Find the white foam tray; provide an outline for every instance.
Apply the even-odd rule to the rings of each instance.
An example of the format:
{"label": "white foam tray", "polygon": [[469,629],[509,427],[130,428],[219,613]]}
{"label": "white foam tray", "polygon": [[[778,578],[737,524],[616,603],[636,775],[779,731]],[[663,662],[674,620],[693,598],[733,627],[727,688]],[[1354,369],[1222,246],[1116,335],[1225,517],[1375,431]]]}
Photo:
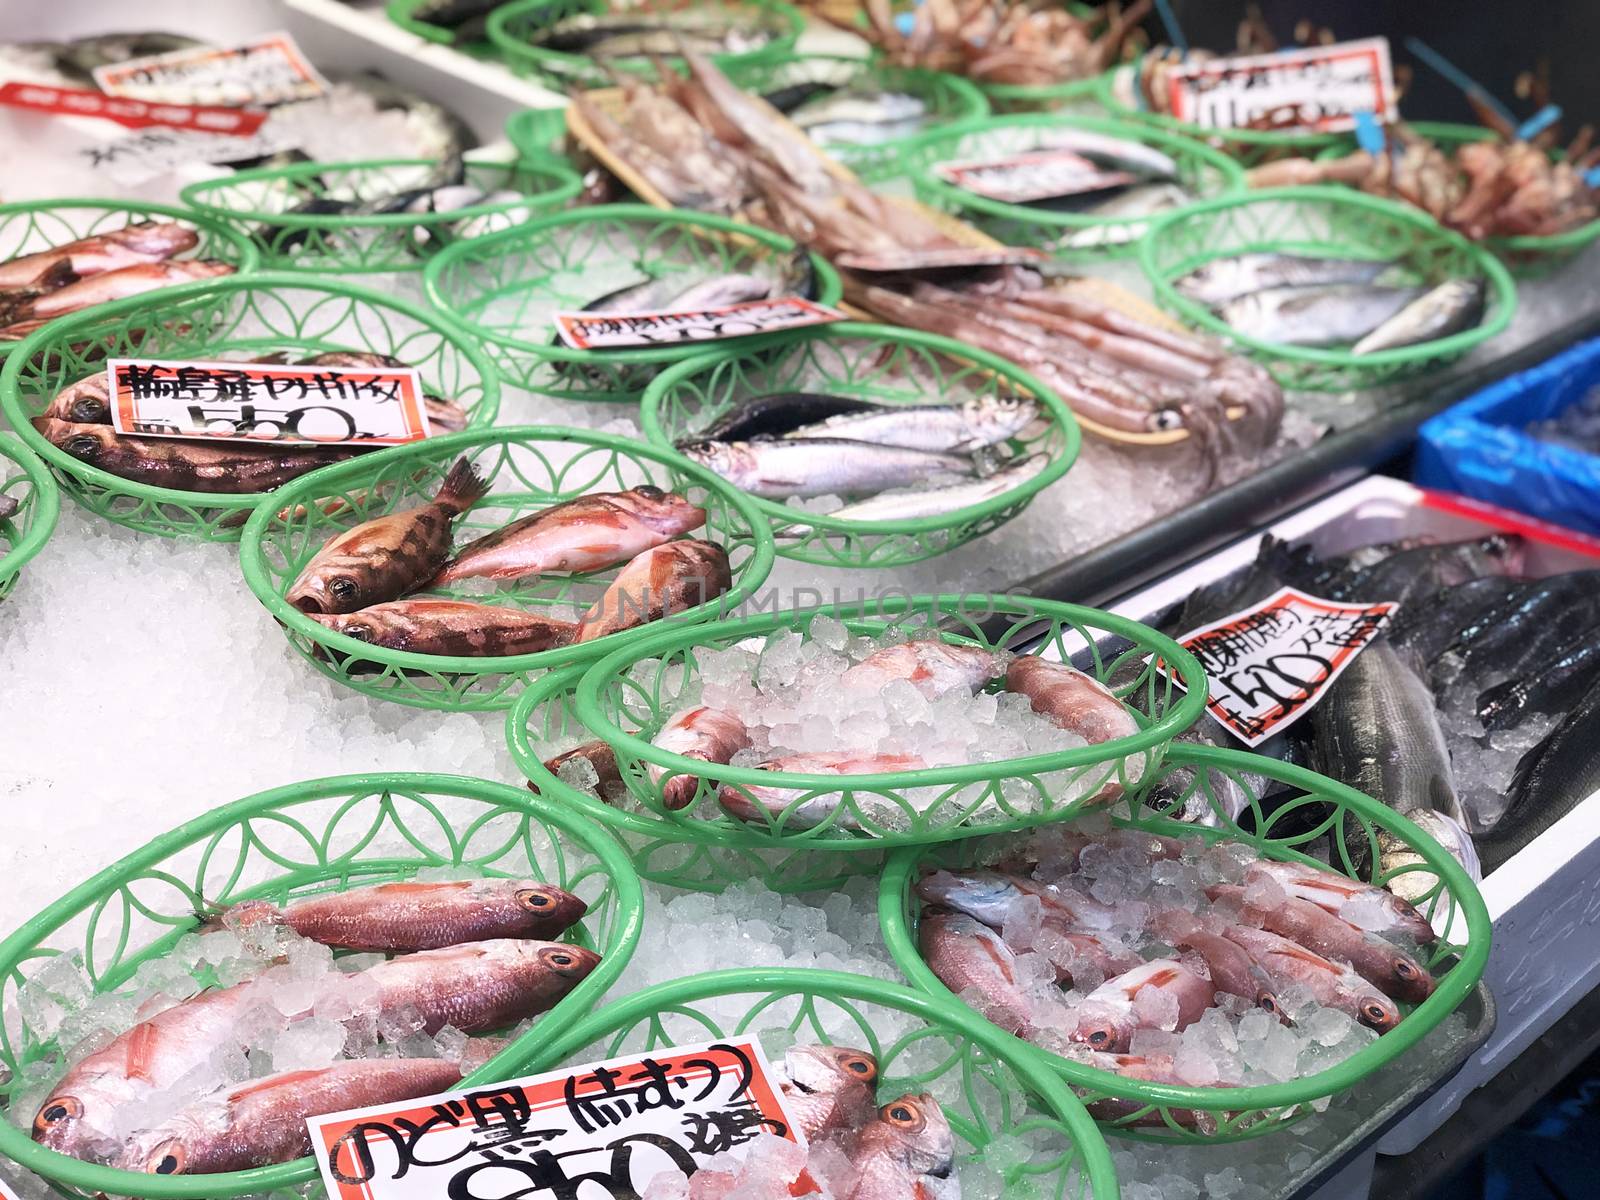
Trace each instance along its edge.
{"label": "white foam tray", "polygon": [[[1481,889],[1495,927],[1486,978],[1498,1005],[1498,1024],[1489,1041],[1453,1078],[1378,1143],[1379,1154],[1407,1154],[1450,1117],[1470,1092],[1488,1082],[1600,981],[1600,891],[1590,882],[1600,874],[1600,794],[1591,796],[1483,882]],[[1110,610],[1137,619],[1147,619],[1187,597],[1194,590],[1253,561],[1263,533],[1311,545],[1322,554],[1340,553],[1362,545],[1422,534],[1456,540],[1499,530],[1516,530],[1528,540],[1527,572],[1539,576],[1597,566],[1600,541],[1457,497],[1431,493],[1395,479],[1371,475],[1120,599]]]}

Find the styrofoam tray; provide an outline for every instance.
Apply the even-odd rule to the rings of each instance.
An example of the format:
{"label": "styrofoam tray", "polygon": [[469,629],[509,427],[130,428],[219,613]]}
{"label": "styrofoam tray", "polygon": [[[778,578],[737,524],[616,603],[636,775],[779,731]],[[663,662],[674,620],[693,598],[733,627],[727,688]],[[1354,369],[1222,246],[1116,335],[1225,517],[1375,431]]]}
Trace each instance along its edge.
{"label": "styrofoam tray", "polygon": [[[1599,792],[1579,805],[1483,882],[1482,892],[1494,923],[1493,947],[1484,977],[1500,1009],[1498,1026],[1486,1045],[1440,1090],[1378,1142],[1379,1153],[1407,1154],[1453,1114],[1467,1094],[1491,1079],[1600,981],[1600,892],[1589,883],[1600,873],[1600,796]],[[1497,531],[1518,532],[1527,540],[1526,570],[1535,577],[1594,567],[1600,559],[1600,540],[1454,495],[1428,491],[1389,477],[1369,476],[1110,604],[1111,611],[1145,621],[1181,601],[1197,588],[1249,564],[1256,556],[1262,534],[1310,544],[1320,554],[1337,554],[1365,545],[1419,534],[1457,540]]]}

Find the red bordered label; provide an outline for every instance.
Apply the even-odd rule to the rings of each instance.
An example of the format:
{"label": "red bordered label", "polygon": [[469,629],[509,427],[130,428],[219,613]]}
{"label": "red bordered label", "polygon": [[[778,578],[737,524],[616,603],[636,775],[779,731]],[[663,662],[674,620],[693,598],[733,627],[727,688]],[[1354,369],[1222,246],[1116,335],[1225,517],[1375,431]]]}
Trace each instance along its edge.
{"label": "red bordered label", "polygon": [[1276,130],[1349,131],[1355,127],[1354,114],[1369,110],[1383,123],[1397,119],[1397,104],[1388,39],[1380,37],[1253,56],[1239,56],[1179,65],[1168,74],[1170,112],[1177,120],[1210,128]]}
{"label": "red bordered label", "polygon": [[96,91],[14,81],[0,84],[0,105],[54,114],[103,118],[131,128],[162,126],[239,136],[254,133],[266,118],[267,112],[257,109],[179,104],[151,103],[143,100],[105,95]]}
{"label": "red bordered label", "polygon": [[1129,172],[1105,170],[1083,156],[1066,149],[1042,149],[1000,158],[941,163],[933,168],[946,181],[974,194],[1005,203],[1021,203],[1079,195],[1127,185],[1136,180]]}
{"label": "red bordered label", "polygon": [[403,444],[428,437],[429,425],[418,373],[413,369],[284,366],[251,363],[112,359],[106,366],[113,427],[122,434],[206,440],[222,439],[366,446]]}
{"label": "red bordered label", "polygon": [[340,1200],[440,1200],[444,1197],[650,1196],[650,1183],[665,1172],[689,1175],[716,1153],[733,1151],[765,1132],[807,1144],[784,1106],[777,1078],[753,1039],[736,1040],[669,1048],[485,1087],[308,1120],[312,1144],[330,1197]]}
{"label": "red bordered label", "polygon": [[233,48],[195,47],[98,67],[93,72],[96,83],[108,94],[157,102],[217,105],[254,104],[268,105],[317,97],[327,86],[288,33],[274,32]]}
{"label": "red bordered label", "polygon": [[711,309],[646,313],[558,312],[553,317],[560,340],[572,349],[589,350],[675,345],[680,343],[736,338],[847,319],[843,312],[799,297],[779,297],[749,301]]}
{"label": "red bordered label", "polygon": [[1245,744],[1254,747],[1308,713],[1357,654],[1376,637],[1399,607],[1394,601],[1365,604],[1323,600],[1287,586],[1262,603],[1191,632],[1177,640],[1199,660],[1209,681],[1209,713]]}

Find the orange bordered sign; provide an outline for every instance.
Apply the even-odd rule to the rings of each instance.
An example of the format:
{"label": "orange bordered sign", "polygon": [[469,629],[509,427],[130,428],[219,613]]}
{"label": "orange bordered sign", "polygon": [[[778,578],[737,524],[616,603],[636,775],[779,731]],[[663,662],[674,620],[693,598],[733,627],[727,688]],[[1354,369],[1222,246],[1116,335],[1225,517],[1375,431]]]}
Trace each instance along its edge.
{"label": "orange bordered sign", "polygon": [[1177,640],[1202,663],[1209,685],[1208,711],[1247,746],[1254,747],[1307,714],[1356,655],[1376,637],[1399,607],[1395,602],[1345,603],[1318,598],[1287,586],[1259,604],[1188,633]]}
{"label": "orange bordered sign", "polygon": [[92,74],[100,89],[107,94],[158,102],[222,105],[253,104],[269,105],[313,98],[326,91],[326,84],[287,32],[273,32],[234,47],[199,46],[97,67]]}
{"label": "orange bordered sign", "polygon": [[311,1142],[330,1197],[336,1200],[492,1200],[552,1200],[580,1195],[586,1200],[648,1196],[650,1183],[663,1172],[690,1175],[715,1154],[734,1151],[765,1132],[806,1144],[783,1103],[776,1076],[753,1038],[667,1048],[489,1086],[308,1120]]}
{"label": "orange bordered sign", "polygon": [[1353,130],[1356,112],[1372,112],[1382,124],[1397,120],[1397,102],[1388,39],[1379,37],[1325,45],[1301,47],[1270,54],[1228,57],[1180,65],[1169,73],[1169,112],[1176,120],[1208,128],[1332,132]]}

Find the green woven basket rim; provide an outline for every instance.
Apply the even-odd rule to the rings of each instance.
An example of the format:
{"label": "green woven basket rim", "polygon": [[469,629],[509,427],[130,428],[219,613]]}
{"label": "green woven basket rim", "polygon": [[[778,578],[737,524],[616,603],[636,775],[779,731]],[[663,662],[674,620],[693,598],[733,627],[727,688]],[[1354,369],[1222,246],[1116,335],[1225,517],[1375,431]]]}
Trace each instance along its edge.
{"label": "green woven basket rim", "polygon": [[1102,79],[1109,72],[1049,85],[1022,85],[974,81],[974,86],[992,100],[1023,104],[1044,104],[1093,97],[1099,102]]}
{"label": "green woven basket rim", "polygon": [[[1600,217],[1563,233],[1547,235],[1520,235],[1487,238],[1485,244],[1498,253],[1541,256],[1565,256],[1582,249],[1600,236]],[[1437,143],[1463,144],[1469,142],[1498,140],[1498,135],[1483,126],[1459,123],[1418,121],[1405,123],[1409,128]],[[1353,144],[1331,146],[1317,156],[1318,160],[1347,153]]]}
{"label": "green woven basket rim", "polygon": [[[1159,303],[1190,323],[1218,337],[1250,350],[1254,355],[1293,364],[1308,364],[1336,368],[1368,368],[1403,367],[1429,359],[1457,356],[1508,328],[1517,307],[1516,287],[1508,270],[1492,253],[1440,225],[1412,206],[1337,186],[1306,186],[1248,191],[1240,195],[1220,197],[1181,209],[1156,219],[1138,247],[1139,264]],[[1178,293],[1169,277],[1156,268],[1156,253],[1164,237],[1183,224],[1225,209],[1301,201],[1368,211],[1413,228],[1421,239],[1448,245],[1467,255],[1490,285],[1491,304],[1486,319],[1476,327],[1424,343],[1357,356],[1347,351],[1307,348],[1265,341],[1237,332],[1202,305]],[[1303,250],[1306,242],[1294,243]]]}
{"label": "green woven basket rim", "polygon": [[8,459],[20,467],[31,484],[26,532],[8,547],[0,549],[0,583],[7,581],[31,559],[36,556],[51,535],[58,520],[60,500],[58,484],[42,460],[15,434],[0,429],[0,459]]}
{"label": "green woven basket rim", "polygon": [[[907,148],[907,153],[917,153],[923,164],[914,169],[917,184],[951,205],[995,217],[1069,229],[1152,225],[1153,216],[1101,217],[1008,203],[974,194],[937,176],[932,155],[954,152],[948,149],[966,137],[1013,128],[1052,130],[1080,129],[1152,145],[1173,155],[1202,163],[1223,175],[1222,197],[1245,192],[1245,171],[1232,158],[1193,139],[1133,122],[1099,117],[1066,116],[1054,113],[1000,115],[946,127],[920,135]],[[1177,211],[1187,211],[1194,206],[1187,205]]]}
{"label": "green woven basket rim", "polygon": [[[954,74],[920,67],[892,65],[875,58],[840,53],[810,54],[791,51],[764,58],[742,61],[725,71],[732,81],[744,88],[743,76],[757,71],[776,70],[798,63],[835,63],[857,66],[862,73],[893,81],[914,93],[919,89],[928,93],[945,92],[957,99],[965,112],[941,121],[941,128],[956,121],[975,119],[988,114],[989,104],[982,90],[970,80]],[[832,151],[865,150],[880,151],[897,149],[913,139],[908,137],[861,147],[833,147]]]}
{"label": "green woven basket rim", "polygon": [[[512,20],[547,7],[558,0],[513,0],[494,9],[487,19],[487,37],[506,62],[536,69],[562,77],[595,77],[601,73],[598,63],[587,55],[555,51],[533,46],[510,33],[506,27]],[[719,65],[757,60],[764,56],[790,52],[805,27],[805,17],[798,9],[782,0],[718,0],[717,7],[760,9],[779,19],[788,29],[770,42],[752,51],[710,55],[711,62]],[[621,60],[612,64],[617,70],[638,74],[652,73],[654,68],[650,63]],[[588,11],[606,11],[604,2],[586,0],[585,7]]]}
{"label": "green woven basket rim", "polygon": [[[424,288],[430,302],[459,326],[485,342],[501,346],[543,361],[580,363],[594,361],[624,365],[672,362],[704,352],[696,346],[624,349],[601,352],[575,349],[548,342],[535,342],[495,332],[456,311],[454,300],[440,291],[439,276],[457,261],[470,255],[483,256],[554,229],[606,220],[648,222],[653,225],[676,224],[749,238],[779,254],[792,253],[800,249],[792,240],[767,230],[722,217],[679,209],[665,210],[641,203],[586,207],[546,216],[509,230],[452,244],[427,262],[423,269]],[[818,280],[818,303],[833,306],[842,296],[842,282],[832,265],[814,251],[806,251]],[[749,345],[765,345],[775,334],[739,339]]]}
{"label": "green woven basket rim", "polygon": [[555,184],[547,191],[521,193],[518,198],[489,204],[477,203],[447,212],[383,213],[354,217],[334,214],[304,214],[248,208],[236,208],[208,199],[208,194],[242,184],[281,179],[315,178],[326,172],[374,170],[396,167],[426,167],[436,164],[434,159],[400,158],[298,163],[276,168],[256,168],[190,184],[181,190],[181,200],[194,209],[222,221],[246,221],[266,225],[320,229],[405,228],[447,225],[481,215],[503,212],[533,203],[546,207],[561,206],[582,192],[582,180],[569,165],[547,156],[510,162],[467,162],[468,169],[502,170],[509,176],[522,171],[550,177]]}
{"label": "green woven basket rim", "polygon": [[[66,197],[57,199],[14,202],[0,205],[0,222],[13,215],[34,212],[56,215],[65,210],[93,209],[107,214],[126,213],[132,216],[162,217],[187,223],[229,243],[237,258],[235,275],[253,274],[259,263],[259,254],[253,241],[225,222],[220,222],[192,209],[145,201]],[[0,358],[28,339],[0,339]],[[111,307],[107,304],[88,309],[83,312],[105,312]]]}
{"label": "green woven basket rim", "polygon": [[1018,1045],[986,1022],[971,1020],[972,1011],[895,983],[857,974],[814,968],[741,968],[704,973],[651,986],[611,1002],[566,1027],[557,1038],[541,1046],[530,1070],[551,1071],[564,1059],[615,1033],[659,1014],[704,999],[728,995],[806,992],[840,1002],[852,1000],[895,1008],[960,1034],[1026,1082],[1031,1099],[1045,1101],[1051,1114],[1065,1125],[1082,1159],[1078,1170],[1089,1179],[1095,1200],[1116,1200],[1119,1190],[1108,1146],[1081,1102],[1031,1053],[1018,1053]]}
{"label": "green woven basket rim", "polygon": [[487,42],[481,39],[475,43],[458,44],[456,37],[456,31],[448,27],[436,25],[419,19],[413,14],[426,0],[387,0],[384,6],[385,15],[392,24],[427,41],[459,50],[464,50],[465,45],[486,46]]}
{"label": "green woven basket rim", "polygon": [[[307,780],[270,789],[218,807],[164,833],[80,883],[0,942],[0,970],[9,975],[52,930],[102,897],[108,888],[130,873],[159,864],[173,852],[246,817],[304,799],[383,791],[439,792],[499,804],[510,810],[521,810],[558,829],[590,851],[612,879],[618,912],[614,947],[578,986],[539,1020],[540,1037],[556,1037],[607,991],[630,962],[642,929],[645,905],[642,886],[626,851],[609,831],[585,818],[515,787],[470,777],[437,773],[376,772]],[[90,1163],[51,1150],[33,1141],[27,1132],[7,1119],[0,1121],[0,1153],[25,1167],[88,1192],[179,1200],[211,1200],[222,1187],[235,1196],[315,1180],[318,1171],[312,1158],[244,1171],[191,1176],[144,1175]],[[513,1044],[465,1078],[476,1084],[507,1077],[525,1057]]]}
{"label": "green woven basket rim", "polygon": [[[980,593],[900,597],[736,618],[708,626],[656,631],[595,661],[577,683],[572,706],[579,723],[618,751],[679,773],[698,774],[704,770],[704,760],[660,750],[648,741],[622,729],[607,717],[600,702],[601,688],[637,662],[680,648],[711,642],[730,644],[751,636],[800,627],[821,614],[845,621],[890,618],[916,612],[970,611],[981,601],[985,614],[1014,614],[1031,622],[1058,619],[1117,634],[1154,652],[1181,680],[1185,693],[1169,711],[1131,736],[1050,753],[986,762],[857,776],[771,771],[751,767],[717,766],[717,779],[724,783],[838,790],[861,778],[882,789],[973,783],[1034,772],[1058,770],[1112,761],[1165,744],[1200,717],[1206,703],[1206,679],[1198,660],[1174,640],[1128,617],[1065,602]],[[851,839],[881,846],[895,843],[893,838]],[[975,836],[976,828],[964,826],[962,836]]]}
{"label": "green woven basket rim", "polygon": [[[1336,796],[1349,808],[1399,836],[1418,852],[1450,893],[1467,925],[1467,941],[1455,966],[1439,981],[1435,991],[1392,1029],[1338,1065],[1285,1083],[1234,1088],[1198,1087],[1135,1080],[1075,1062],[1038,1047],[1029,1047],[1069,1082],[1102,1093],[1175,1108],[1230,1111],[1282,1107],[1319,1099],[1350,1088],[1415,1045],[1464,1000],[1483,975],[1490,951],[1492,923],[1480,891],[1458,862],[1413,822],[1365,794],[1307,769],[1254,753],[1174,742],[1166,756],[1166,764],[1227,768],[1261,774],[1312,792]],[[906,898],[927,847],[907,847],[892,853],[879,885],[880,926],[892,957],[909,980],[943,998],[956,999],[924,962],[904,916]],[[1223,837],[1223,831],[1170,820],[1145,819],[1134,824],[1179,836]]]}
{"label": "green woven basket rim", "polygon": [[1178,120],[1169,115],[1130,105],[1118,97],[1115,85],[1120,74],[1129,69],[1126,63],[1098,77],[1097,99],[1112,114],[1146,122],[1192,138],[1216,138],[1226,143],[1263,150],[1289,150],[1312,151],[1339,141],[1345,135],[1335,132],[1302,132],[1232,128],[1213,128]]}
{"label": "green woven basket rim", "polygon": [[283,486],[260,503],[245,526],[240,543],[240,564],[248,587],[276,621],[320,645],[397,668],[474,675],[517,672],[586,662],[655,630],[647,625],[581,643],[524,655],[475,657],[440,655],[385,649],[329,630],[289,604],[274,586],[262,549],[263,536],[282,509],[382,470],[390,462],[423,456],[440,457],[489,445],[538,440],[592,446],[649,459],[691,479],[734,507],[750,524],[753,555],[727,594],[673,616],[672,623],[694,621],[734,609],[765,582],[775,559],[774,545],[764,523],[744,496],[713,473],[642,442],[598,431],[552,426],[494,426],[460,432],[375,452],[313,471]]}
{"label": "green woven basket rim", "polygon": [[913,519],[858,521],[807,512],[740,491],[775,527],[824,529],[843,533],[913,535],[958,527],[1027,500],[1066,474],[1081,450],[1081,431],[1071,410],[1052,390],[1015,364],[992,353],[946,337],[890,325],[848,321],[777,333],[748,348],[735,341],[725,350],[702,353],[667,368],[648,385],[641,402],[640,423],[646,439],[686,462],[693,461],[678,453],[659,421],[659,406],[667,391],[698,373],[708,370],[732,358],[769,354],[803,342],[855,337],[917,346],[958,359],[970,361],[1021,387],[1041,402],[1067,440],[1061,454],[1036,475],[999,496],[940,515]]}
{"label": "green woven basket rim", "polygon": [[33,426],[18,393],[18,377],[28,362],[84,325],[163,304],[226,291],[283,287],[341,295],[372,305],[402,312],[450,342],[466,359],[480,378],[483,394],[469,409],[469,423],[482,427],[493,421],[499,405],[499,378],[494,366],[478,345],[457,326],[420,304],[332,277],[295,272],[254,272],[170,287],[63,316],[27,337],[0,370],[0,410],[26,444],[54,468],[78,479],[111,492],[166,503],[222,510],[254,509],[264,496],[280,495],[284,489],[271,493],[205,493],[163,488],[123,478],[78,460],[50,443]]}
{"label": "green woven basket rim", "polygon": [[564,135],[566,104],[558,106],[521,108],[512,113],[505,123],[506,137],[523,162],[542,162],[550,159],[571,166],[570,161],[562,155],[544,147],[534,144],[532,128],[536,122],[547,120],[560,127]]}

